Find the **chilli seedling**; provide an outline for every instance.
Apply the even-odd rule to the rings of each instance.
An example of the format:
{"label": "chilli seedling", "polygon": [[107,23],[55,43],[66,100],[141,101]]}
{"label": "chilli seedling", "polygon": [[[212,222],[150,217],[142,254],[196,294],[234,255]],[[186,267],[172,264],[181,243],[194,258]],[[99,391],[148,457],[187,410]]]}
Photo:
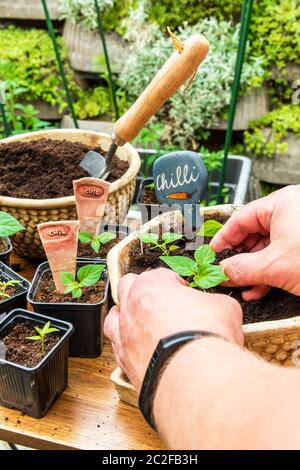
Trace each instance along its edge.
{"label": "chilli seedling", "polygon": [[79,232],[79,238],[80,242],[87,244],[90,244],[92,249],[97,253],[99,253],[101,246],[106,244],[110,242],[112,240],[116,238],[116,234],[109,232],[104,232],[98,235],[93,236],[88,232]]}
{"label": "chilli seedling", "polygon": [[188,257],[176,256],[161,256],[160,259],[167,264],[167,266],[180,275],[184,277],[192,277],[192,281],[188,285],[205,290],[218,285],[218,284],[229,279],[225,274],[221,266],[212,264],[216,261],[216,255],[212,248],[208,245],[203,245],[194,252],[194,260]]}
{"label": "chilli seedling", "polygon": [[213,237],[217,234],[220,229],[224,226],[223,224],[215,220],[206,220],[202,225],[198,234],[198,235],[212,238]]}
{"label": "chilli seedling", "polygon": [[1,211],[0,212],[0,237],[7,237],[11,236],[20,231],[25,230],[25,227],[14,217],[8,213]]}
{"label": "chilli seedling", "polygon": [[51,325],[50,321],[46,323],[42,329],[36,326],[35,329],[38,334],[30,337],[26,337],[26,339],[33,341],[41,341],[42,354],[44,355],[45,353],[45,339],[47,335],[56,332],[61,331],[55,327],[51,327]]}
{"label": "chilli seedling", "polygon": [[182,239],[182,234],[166,232],[162,236],[162,241],[160,244],[158,235],[149,233],[141,234],[139,235],[139,239],[142,243],[151,245],[152,249],[159,248],[165,256],[168,256],[170,253],[179,249],[179,246],[173,243]]}
{"label": "chilli seedling", "polygon": [[6,291],[9,287],[13,287],[16,285],[21,283],[21,281],[15,280],[10,280],[6,282],[4,281],[0,281],[0,300],[3,300],[11,297]]}
{"label": "chilli seedling", "polygon": [[62,282],[66,287],[64,294],[72,294],[72,298],[76,299],[81,297],[83,294],[83,288],[92,286],[96,284],[100,279],[103,272],[105,268],[105,265],[87,265],[80,268],[77,273],[76,278],[72,273],[68,272],[64,272],[60,273],[60,278]]}

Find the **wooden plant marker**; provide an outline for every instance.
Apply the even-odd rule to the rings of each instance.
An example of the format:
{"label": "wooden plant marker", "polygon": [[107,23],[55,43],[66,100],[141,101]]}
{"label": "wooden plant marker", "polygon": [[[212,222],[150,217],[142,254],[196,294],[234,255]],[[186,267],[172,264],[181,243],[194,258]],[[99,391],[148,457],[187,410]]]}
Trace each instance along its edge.
{"label": "wooden plant marker", "polygon": [[98,233],[104,213],[110,189],[110,183],[100,179],[91,177],[86,177],[73,181],[74,192],[75,196],[78,217],[80,224],[80,230],[89,232],[92,236]]}
{"label": "wooden plant marker", "polygon": [[37,226],[42,243],[45,250],[52,274],[56,289],[58,292],[63,293],[66,287],[60,280],[60,272],[69,272],[75,275],[76,274],[77,252],[78,245],[79,221],[58,221],[56,222],[48,222],[40,224]]}

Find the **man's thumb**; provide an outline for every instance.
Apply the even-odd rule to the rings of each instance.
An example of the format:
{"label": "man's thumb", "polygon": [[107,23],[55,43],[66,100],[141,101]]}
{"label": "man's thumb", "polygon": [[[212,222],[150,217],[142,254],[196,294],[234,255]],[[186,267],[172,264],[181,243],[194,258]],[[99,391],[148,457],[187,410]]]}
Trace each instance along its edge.
{"label": "man's thumb", "polygon": [[269,273],[270,263],[270,246],[257,252],[239,254],[225,260],[220,263],[224,268],[225,273],[230,279],[230,281],[226,282],[226,285],[245,286],[264,285],[269,285],[268,280],[270,272]]}

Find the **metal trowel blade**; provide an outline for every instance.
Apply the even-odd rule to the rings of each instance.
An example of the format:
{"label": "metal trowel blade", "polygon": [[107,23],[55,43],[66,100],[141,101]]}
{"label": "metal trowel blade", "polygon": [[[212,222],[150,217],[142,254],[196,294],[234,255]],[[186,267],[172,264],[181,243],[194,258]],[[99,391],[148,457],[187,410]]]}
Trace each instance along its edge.
{"label": "metal trowel blade", "polygon": [[85,170],[90,176],[97,178],[106,179],[107,175],[108,176],[106,160],[103,156],[98,153],[94,151],[89,151],[84,157],[81,162],[79,166]]}

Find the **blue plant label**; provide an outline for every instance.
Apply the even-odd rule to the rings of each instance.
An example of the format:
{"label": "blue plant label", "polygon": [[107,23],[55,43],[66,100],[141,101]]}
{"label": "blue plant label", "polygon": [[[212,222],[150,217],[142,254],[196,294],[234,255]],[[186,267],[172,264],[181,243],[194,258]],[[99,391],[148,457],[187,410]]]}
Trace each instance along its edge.
{"label": "blue plant label", "polygon": [[199,203],[206,197],[208,188],[208,173],[200,154],[189,151],[177,151],[162,156],[155,161],[153,168],[153,176],[156,195],[159,203],[168,205],[179,204],[183,210],[185,205],[190,204],[194,205]]}

